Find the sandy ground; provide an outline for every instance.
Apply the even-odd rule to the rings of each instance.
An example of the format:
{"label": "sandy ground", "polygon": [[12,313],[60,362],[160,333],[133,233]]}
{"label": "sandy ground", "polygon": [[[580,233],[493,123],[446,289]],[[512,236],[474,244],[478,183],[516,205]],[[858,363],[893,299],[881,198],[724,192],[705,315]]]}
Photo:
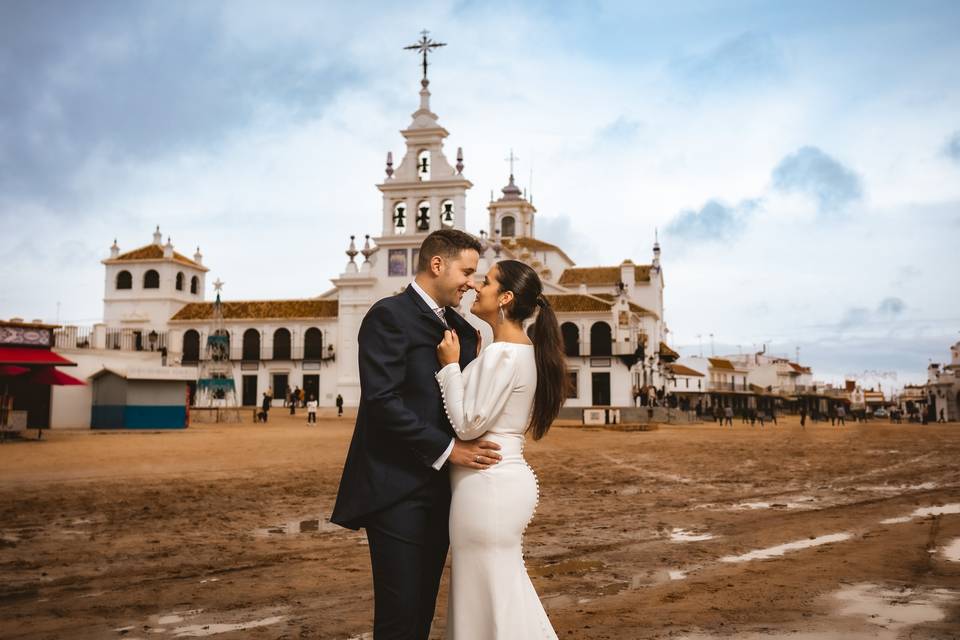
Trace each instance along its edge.
{"label": "sandy ground", "polygon": [[[529,444],[527,458],[540,477],[541,503],[525,540],[527,565],[560,638],[943,638],[960,638],[960,425],[812,425],[804,431],[790,419],[775,427],[662,426],[658,431],[624,433],[599,429],[555,428],[543,442]],[[178,432],[49,432],[43,440],[0,444],[0,635],[4,638],[363,638],[371,629],[372,597],[365,537],[327,524],[353,420],[324,417],[315,428],[276,412],[270,425],[202,425]],[[441,597],[432,635],[443,637],[445,600]]]}

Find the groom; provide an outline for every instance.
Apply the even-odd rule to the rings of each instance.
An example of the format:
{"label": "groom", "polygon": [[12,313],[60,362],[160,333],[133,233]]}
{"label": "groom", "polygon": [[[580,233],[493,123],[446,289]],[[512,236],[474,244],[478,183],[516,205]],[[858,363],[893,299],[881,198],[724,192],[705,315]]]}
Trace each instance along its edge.
{"label": "groom", "polygon": [[463,294],[472,288],[481,246],[475,238],[460,230],[444,229],[429,234],[420,247],[416,278],[403,293],[376,302],[366,314],[359,331],[359,365],[361,396],[355,430],[347,457],[331,521],[350,529],[366,528],[371,558],[375,595],[374,634],[375,640],[428,639],[439,584],[447,553],[450,492],[447,463],[482,469],[499,462],[498,444],[484,441],[465,442],[457,440],[447,418],[434,374],[439,370],[436,349],[447,329],[456,331],[462,344],[460,365],[463,369],[476,355],[480,338],[474,328],[450,307],[458,306]]}

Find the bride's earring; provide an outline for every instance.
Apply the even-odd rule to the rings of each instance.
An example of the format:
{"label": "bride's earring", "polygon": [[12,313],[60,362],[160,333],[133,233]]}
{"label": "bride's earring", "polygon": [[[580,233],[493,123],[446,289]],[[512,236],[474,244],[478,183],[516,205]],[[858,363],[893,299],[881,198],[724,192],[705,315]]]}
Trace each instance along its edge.
{"label": "bride's earring", "polygon": [[501,303],[497,306],[499,306],[499,318],[501,323],[505,322],[505,316],[502,303]]}

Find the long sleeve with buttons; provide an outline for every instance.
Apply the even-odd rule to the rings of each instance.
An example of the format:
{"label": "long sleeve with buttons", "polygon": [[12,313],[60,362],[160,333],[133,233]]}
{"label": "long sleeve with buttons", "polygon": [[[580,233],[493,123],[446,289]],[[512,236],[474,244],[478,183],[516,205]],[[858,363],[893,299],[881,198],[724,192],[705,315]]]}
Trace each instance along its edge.
{"label": "long sleeve with buttons", "polygon": [[478,359],[468,366],[466,372],[461,372],[459,364],[453,363],[442,368],[436,375],[442,391],[446,412],[458,438],[465,440],[473,440],[485,433],[495,422],[496,418],[502,413],[512,390],[517,386],[518,372],[517,356],[513,349],[500,347],[494,342],[482,352]]}

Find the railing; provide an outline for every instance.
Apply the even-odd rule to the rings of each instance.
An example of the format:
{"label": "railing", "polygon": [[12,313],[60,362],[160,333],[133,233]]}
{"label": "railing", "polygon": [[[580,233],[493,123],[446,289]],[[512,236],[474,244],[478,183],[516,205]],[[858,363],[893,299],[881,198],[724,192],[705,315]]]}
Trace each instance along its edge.
{"label": "railing", "polygon": [[76,349],[95,348],[99,347],[108,349],[126,351],[161,351],[169,347],[168,342],[168,333],[149,329],[106,329],[104,333],[104,345],[96,345],[95,329],[91,327],[81,327],[67,326],[54,330],[54,344],[55,348]]}
{"label": "railing", "polygon": [[[235,345],[231,345],[229,352],[230,361],[252,362],[257,361],[292,361],[325,362],[335,360],[335,349],[330,345],[324,345],[322,349],[311,348],[307,349],[301,344],[294,344],[288,349],[274,349],[272,345],[262,345],[258,348],[252,348]],[[200,360],[208,360],[209,356],[206,349],[201,347]]]}

